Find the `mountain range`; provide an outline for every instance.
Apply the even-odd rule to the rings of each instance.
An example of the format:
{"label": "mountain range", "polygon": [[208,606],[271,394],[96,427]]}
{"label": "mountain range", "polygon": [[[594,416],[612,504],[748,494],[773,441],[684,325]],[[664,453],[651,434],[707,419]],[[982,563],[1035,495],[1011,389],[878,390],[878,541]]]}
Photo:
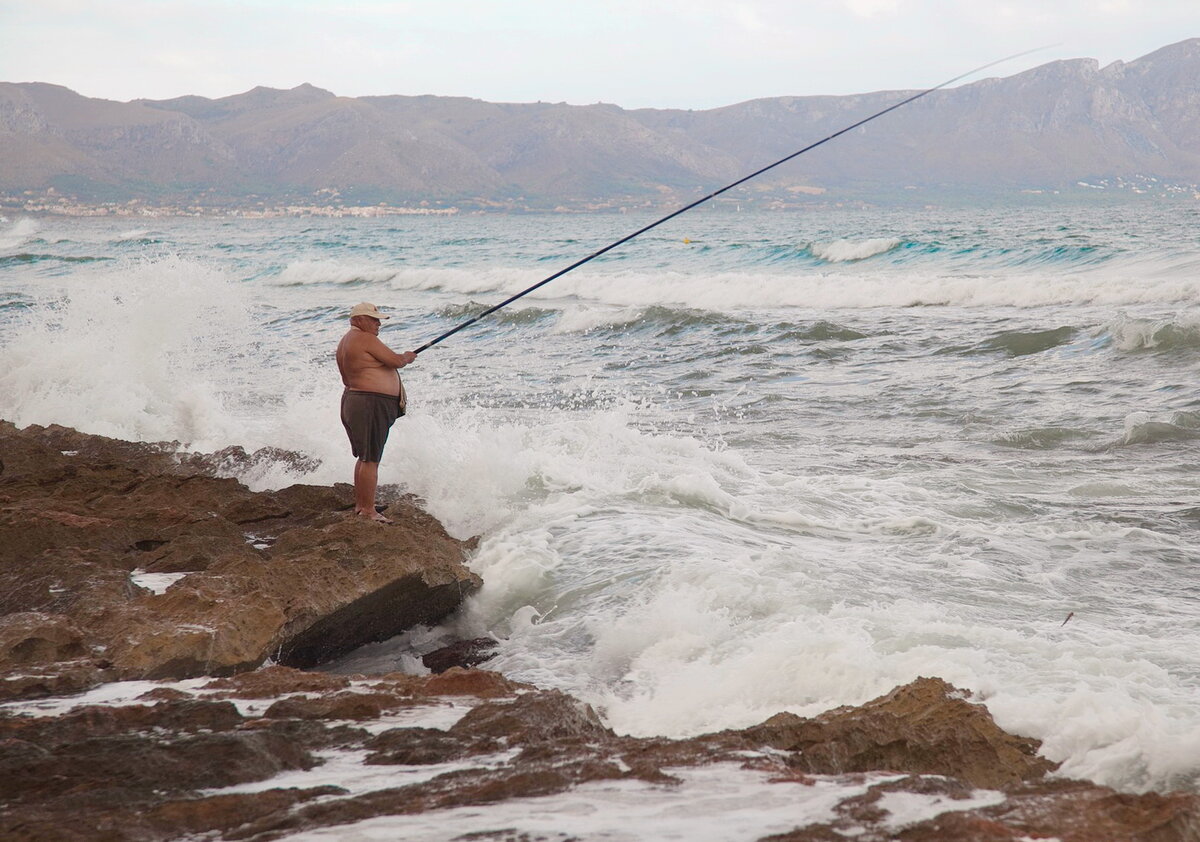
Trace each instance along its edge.
{"label": "mountain range", "polygon": [[[249,199],[519,206],[537,208],[602,206],[616,202],[662,203],[702,195],[916,92],[884,91],[856,95],[763,98],[710,110],[624,109],[610,104],[492,103],[470,98],[430,96],[343,97],[307,84],[286,91],[262,87],[216,100],[200,97],[120,102],[85,97],[59,85],[0,82],[0,195],[52,190],[87,201],[110,200],[241,202]],[[1051,62],[1018,74],[939,90],[809,153],[730,194],[746,201],[795,202],[1006,194],[1127,188],[1138,192],[1171,191],[1192,197],[1200,183],[1200,38],[1191,38],[1127,63],[1077,59]]]}

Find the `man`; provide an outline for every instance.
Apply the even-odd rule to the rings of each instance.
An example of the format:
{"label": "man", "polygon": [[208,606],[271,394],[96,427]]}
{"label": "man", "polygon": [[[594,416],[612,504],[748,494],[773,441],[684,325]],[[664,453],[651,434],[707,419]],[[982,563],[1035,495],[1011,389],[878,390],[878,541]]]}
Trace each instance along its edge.
{"label": "man", "polygon": [[382,313],[371,303],[356,304],[350,311],[350,328],[340,341],[336,353],[336,359],[345,389],[341,402],[341,418],[349,438],[353,454],[357,459],[354,472],[355,514],[378,522],[391,523],[389,519],[376,511],[375,504],[379,465],[390,428],[396,419],[404,414],[405,395],[397,370],[416,360],[416,354],[410,351],[396,354],[377,337],[383,320],[391,317]]}

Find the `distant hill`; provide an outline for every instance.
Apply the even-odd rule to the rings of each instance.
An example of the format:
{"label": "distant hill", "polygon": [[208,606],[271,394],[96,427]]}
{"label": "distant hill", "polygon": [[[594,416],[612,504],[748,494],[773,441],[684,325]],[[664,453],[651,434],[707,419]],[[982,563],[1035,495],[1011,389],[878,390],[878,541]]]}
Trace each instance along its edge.
{"label": "distant hill", "polygon": [[[912,93],[894,90],[857,95],[767,98],[709,110],[625,110],[612,105],[506,104],[437,96],[340,97],[307,84],[290,90],[260,88],[216,100],[190,96],[170,100],[121,102],[86,98],[60,86],[41,83],[0,83],[0,194],[53,189],[83,199],[239,202],[251,197],[301,200],[337,196],[339,201],[585,207],[624,202],[661,203],[707,192]],[[1170,191],[1192,196],[1200,182],[1200,38],[1193,37],[1133,61],[1105,66],[1089,59],[1052,62],[1026,72],[939,91],[786,165],[740,190],[741,200],[784,202],[866,200],[1106,189]]]}

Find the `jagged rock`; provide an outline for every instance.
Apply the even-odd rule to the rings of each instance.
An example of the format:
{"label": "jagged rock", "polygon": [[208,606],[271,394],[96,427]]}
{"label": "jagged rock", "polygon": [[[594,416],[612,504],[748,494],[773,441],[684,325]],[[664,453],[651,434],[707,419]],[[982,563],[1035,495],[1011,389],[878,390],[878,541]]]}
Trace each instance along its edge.
{"label": "jagged rock", "polygon": [[82,632],[66,617],[38,612],[21,612],[0,617],[0,670],[7,674],[17,667],[78,659],[94,653],[85,643]]}
{"label": "jagged rock", "polygon": [[79,693],[98,684],[116,680],[117,674],[109,662],[99,659],[80,659],[73,661],[63,661],[0,676],[0,701],[31,699]]}
{"label": "jagged rock", "polygon": [[485,702],[476,706],[451,728],[449,734],[498,739],[502,737],[515,744],[526,744],[555,740],[588,741],[597,742],[612,739],[615,735],[604,726],[593,709],[561,691],[540,691],[520,695],[514,701],[496,702]]}
{"label": "jagged rock", "polygon": [[[0,422],[0,449],[8,465],[0,480],[0,614],[40,612],[47,626],[14,643],[27,663],[46,664],[99,651],[121,678],[148,678],[228,674],[256,667],[271,657],[284,664],[312,666],[368,642],[385,639],[417,624],[433,624],[454,610],[481,582],[462,565],[466,545],[449,537],[438,522],[406,500],[395,500],[388,509],[397,523],[385,527],[343,514],[350,501],[344,490],[302,486],[275,493],[253,493],[234,480],[199,473],[195,463],[178,464],[171,444],[134,444],[80,433],[60,427],[18,429]],[[134,570],[189,574],[160,593],[136,585],[130,575]],[[67,647],[61,632],[69,624],[79,639]],[[4,667],[3,634],[0,628],[0,667]]]}
{"label": "jagged rock", "polygon": [[428,653],[422,656],[422,664],[433,673],[443,672],[452,667],[460,667],[467,668],[477,666],[495,657],[496,652],[492,651],[498,646],[498,642],[489,636],[470,640],[461,640]]}
{"label": "jagged rock", "polygon": [[286,718],[336,720],[361,720],[376,719],[386,710],[396,708],[402,704],[396,697],[380,693],[342,693],[319,698],[288,698],[277,701],[268,708],[264,715],[267,718]]}
{"label": "jagged rock", "polygon": [[187,454],[179,457],[179,465],[188,471],[211,476],[227,475],[235,473],[242,474],[254,469],[280,464],[291,469],[303,472],[309,472],[319,467],[321,461],[297,452],[272,447],[262,448],[251,453],[239,446],[230,446],[210,454]]}
{"label": "jagged rock", "polygon": [[965,702],[966,693],[937,678],[922,678],[858,707],[839,708],[810,720],[786,713],[776,715],[759,726],[743,732],[750,740],[795,753],[793,764],[802,771],[835,774],[876,770],[891,770],[957,777],[976,786],[1000,788],[1042,776],[1056,765],[1037,755],[1040,742],[1008,734],[997,727],[985,707]]}
{"label": "jagged rock", "polygon": [[[795,763],[804,752],[755,749],[756,740],[779,723],[683,740],[623,738],[605,728],[593,711],[565,694],[516,684],[488,671],[455,669],[439,675],[332,676],[276,666],[210,682],[191,693],[163,686],[149,694],[164,701],[114,708],[86,707],[56,716],[0,716],[0,795],[7,803],[0,815],[0,839],[89,839],[88,830],[110,840],[165,840],[188,836],[267,842],[298,831],[333,827],[365,819],[467,806],[482,809],[496,802],[565,792],[583,783],[621,780],[624,787],[681,783],[674,770],[716,763],[739,765],[768,774],[773,786],[811,788],[819,782]],[[851,838],[864,842],[1057,838],[1067,842],[1126,840],[1194,842],[1200,817],[1200,795],[1129,795],[1081,782],[1031,779],[988,794],[964,778],[938,774],[876,775],[874,784],[861,772],[819,783],[844,786],[847,795],[833,805],[834,818],[771,837],[776,842],[823,842]],[[202,791],[232,782],[261,779],[277,770],[303,770],[332,748],[364,752],[371,767],[455,764],[452,770],[413,783],[352,794],[332,786],[208,796]],[[875,740],[883,710],[898,719],[939,719],[942,707],[930,700],[958,693],[923,678],[865,706],[834,711],[844,741],[853,745],[857,726]],[[409,703],[444,707],[448,698],[472,708],[448,728],[396,727],[378,734],[323,717],[341,714],[372,718]],[[925,804],[941,802],[928,819],[890,815],[889,804]],[[222,697],[277,700],[264,714],[241,713]],[[973,705],[972,728],[985,731],[986,709]],[[386,780],[382,767],[371,778]]]}
{"label": "jagged rock", "polygon": [[217,691],[216,696],[223,698],[256,699],[275,698],[286,694],[336,692],[350,686],[350,680],[348,676],[305,671],[274,665],[226,678],[219,678],[207,683],[203,688],[207,691]]}
{"label": "jagged rock", "polygon": [[[1191,793],[1128,795],[1083,782],[1049,780],[1023,784],[1007,791],[1001,804],[964,810],[953,809],[953,802],[967,799],[978,792],[958,779],[909,776],[870,787],[866,793],[837,805],[838,819],[763,838],[760,842],[837,842],[850,838],[864,842],[899,840],[906,842],[1026,842],[1033,839],[1056,839],[1062,842],[1194,842],[1200,835],[1200,798]],[[890,793],[940,796],[948,800],[950,809],[935,817],[896,828],[890,825],[887,812],[880,808],[881,799]]]}

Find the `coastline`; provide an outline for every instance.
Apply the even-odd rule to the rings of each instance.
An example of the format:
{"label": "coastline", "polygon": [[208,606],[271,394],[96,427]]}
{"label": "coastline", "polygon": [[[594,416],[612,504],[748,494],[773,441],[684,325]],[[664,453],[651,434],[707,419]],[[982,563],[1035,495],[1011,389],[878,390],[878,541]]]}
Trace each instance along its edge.
{"label": "coastline", "polygon": [[[177,445],[124,442],[53,426],[24,428],[0,421],[0,703],[1,835],[7,839],[89,839],[174,839],[202,833],[226,839],[322,838],[361,823],[431,821],[449,837],[481,831],[456,809],[483,810],[497,833],[528,820],[545,799],[671,798],[672,793],[736,792],[735,804],[712,797],[754,832],[734,838],[826,839],[1200,839],[1200,794],[1129,794],[1055,776],[1037,741],[1003,732],[967,692],[935,678],[919,678],[877,699],[805,719],[783,711],[760,725],[680,740],[618,736],[586,705],[560,692],[517,683],[489,670],[452,667],[433,675],[331,675],[307,670],[354,648],[448,616],[483,582],[467,567],[471,543],[456,541],[411,498],[389,503],[395,527],[349,518],[349,487],[296,486],[258,493],[218,474],[239,462],[301,458],[279,451],[178,455]],[[561,806],[544,820],[583,839],[598,827]],[[626,838],[657,838],[631,811]],[[716,806],[703,825],[723,839]]]}

